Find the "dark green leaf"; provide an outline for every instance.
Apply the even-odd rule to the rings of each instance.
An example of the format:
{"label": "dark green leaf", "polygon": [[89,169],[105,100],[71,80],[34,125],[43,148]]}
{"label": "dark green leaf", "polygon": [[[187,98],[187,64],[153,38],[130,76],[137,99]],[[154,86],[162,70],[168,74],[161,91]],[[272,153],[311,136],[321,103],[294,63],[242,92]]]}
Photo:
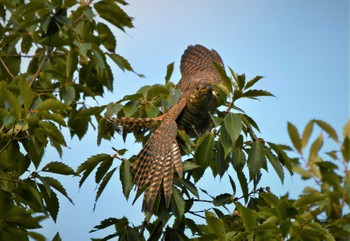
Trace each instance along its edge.
{"label": "dark green leaf", "polygon": [[267,91],[263,90],[257,90],[253,89],[255,90],[249,90],[243,93],[244,98],[245,97],[249,97],[253,98],[263,96],[274,96],[273,94]]}
{"label": "dark green leaf", "polygon": [[110,179],[113,175],[116,169],[117,168],[113,168],[112,170],[105,175],[101,183],[98,188],[97,193],[96,191],[96,196],[95,200],[94,209],[95,210],[97,202],[100,196],[104,190]]}
{"label": "dark green leaf", "polygon": [[175,62],[171,63],[167,66],[167,70],[165,78],[165,82],[168,83],[170,79],[174,69],[174,63]]}
{"label": "dark green leaf", "polygon": [[40,128],[40,130],[46,134],[52,141],[56,141],[58,143],[63,146],[66,146],[66,143],[63,135],[61,131],[53,124],[49,122],[40,122],[40,126],[44,128]]}
{"label": "dark green leaf", "polygon": [[291,140],[293,144],[293,145],[298,152],[299,153],[301,153],[301,149],[302,145],[301,141],[300,136],[297,129],[294,125],[289,122],[288,123],[288,132]]}
{"label": "dark green leaf", "polygon": [[73,78],[73,74],[76,69],[77,69],[78,59],[78,55],[76,51],[72,50],[70,51],[69,51],[67,55],[66,66],[66,74],[67,82],[69,83],[71,82]]}
{"label": "dark green leaf", "polygon": [[109,159],[107,159],[102,162],[101,163],[97,169],[95,177],[95,181],[96,183],[100,183],[101,180],[105,175],[111,166],[113,162],[113,159],[111,158]]}
{"label": "dark green leaf", "polygon": [[231,177],[232,176],[228,175],[229,176],[229,180],[232,188],[233,196],[236,194],[236,187],[235,183]]}
{"label": "dark green leaf", "polygon": [[250,180],[254,180],[252,179],[259,173],[262,166],[264,162],[265,158],[264,153],[264,149],[263,144],[259,141],[255,141],[252,145],[252,146],[249,152],[247,164],[249,171]]}
{"label": "dark green leaf", "polygon": [[245,89],[247,89],[251,87],[252,86],[261,79],[265,77],[262,76],[257,76],[253,78],[254,79],[249,80],[245,86]]}
{"label": "dark green leaf", "polygon": [[50,215],[55,222],[57,221],[57,217],[59,209],[59,202],[57,196],[55,192],[51,190],[51,195],[49,196],[45,189],[44,185],[40,184],[38,184],[39,187],[41,191],[41,196],[42,194],[44,201],[45,199],[45,205],[47,209],[47,210],[50,214]]}
{"label": "dark green leaf", "polygon": [[42,171],[66,175],[77,175],[73,169],[67,165],[61,162],[50,162],[42,168]]}
{"label": "dark green leaf", "polygon": [[53,239],[52,241],[62,241],[61,237],[60,237],[59,233],[56,233],[56,234]]}
{"label": "dark green leaf", "polygon": [[33,102],[34,96],[33,92],[28,82],[23,79],[22,78],[19,82],[20,93],[23,100],[24,106],[25,109],[28,110]]}
{"label": "dark green leaf", "polygon": [[94,4],[94,6],[99,15],[110,23],[112,24],[123,31],[124,31],[124,27],[129,27],[129,28],[133,27],[133,25],[131,21],[132,19],[114,2],[106,0],[102,0]]}
{"label": "dark green leaf", "polygon": [[243,90],[244,89],[246,77],[245,74],[241,74],[243,75],[237,75],[236,80],[237,85],[238,85],[239,90]]}
{"label": "dark green leaf", "polygon": [[194,156],[196,163],[202,167],[207,167],[212,159],[214,146],[214,134],[210,132],[207,133],[201,136],[197,142],[196,149]]}
{"label": "dark green leaf", "polygon": [[246,158],[245,154],[242,150],[241,148],[235,148],[232,157],[232,163],[234,167],[235,170],[239,170],[243,169],[244,166],[246,162]]}
{"label": "dark green leaf", "polygon": [[177,218],[182,218],[183,215],[185,211],[185,202],[179,190],[175,187],[173,187],[173,195],[171,201],[171,208],[174,214]]}
{"label": "dark green leaf", "polygon": [[99,22],[97,25],[97,30],[102,41],[102,43],[107,50],[111,52],[114,52],[116,47],[116,40],[114,35],[107,25],[103,23]]}
{"label": "dark green leaf", "polygon": [[267,142],[269,145],[276,153],[277,154],[280,161],[284,166],[286,166],[291,176],[292,174],[293,176],[293,170],[292,164],[290,159],[281,146],[282,145],[277,145],[273,143],[269,142]]}
{"label": "dark green leaf", "polygon": [[229,113],[225,116],[224,121],[224,127],[225,125],[230,136],[232,143],[234,144],[239,136],[241,131],[242,127],[241,119],[239,115],[231,113]]}
{"label": "dark green leaf", "polygon": [[268,159],[272,165],[274,169],[279,177],[283,185],[284,179],[284,173],[283,168],[279,160],[269,149],[265,149],[265,153]]}
{"label": "dark green leaf", "polygon": [[127,159],[123,159],[122,163],[120,167],[120,175],[119,175],[123,190],[123,193],[126,198],[127,200],[132,189],[133,185],[132,177],[130,171],[130,161]]}
{"label": "dark green leaf", "polygon": [[72,200],[68,195],[65,189],[61,183],[57,180],[55,178],[49,177],[45,177],[47,181],[48,179],[49,181],[50,187],[54,188],[55,189],[63,195],[73,204],[74,204]]}
{"label": "dark green leaf", "polygon": [[246,204],[248,201],[248,197],[249,199],[248,192],[248,185],[246,177],[242,170],[236,170],[237,176],[241,187],[245,202]]}
{"label": "dark green leaf", "polygon": [[86,179],[97,165],[107,159],[113,159],[113,157],[107,154],[98,154],[93,156],[92,156],[89,158],[82,164],[78,167],[77,172],[78,174],[83,173],[83,175],[79,183],[79,186],[80,188]]}
{"label": "dark green leaf", "polygon": [[223,159],[227,158],[228,154],[229,155],[233,148],[233,143],[228,130],[227,129],[225,125],[222,125],[220,129],[220,142],[218,142],[218,146],[221,142],[221,144],[222,149],[223,147],[224,153]]}
{"label": "dark green leaf", "polygon": [[224,193],[226,194],[221,194],[215,197],[213,201],[213,204],[216,206],[221,206],[232,203],[233,202],[233,198],[232,194]]}
{"label": "dark green leaf", "polygon": [[199,198],[199,196],[198,191],[196,187],[193,183],[188,180],[181,178],[177,179],[182,183],[184,187],[192,193],[195,197]]}

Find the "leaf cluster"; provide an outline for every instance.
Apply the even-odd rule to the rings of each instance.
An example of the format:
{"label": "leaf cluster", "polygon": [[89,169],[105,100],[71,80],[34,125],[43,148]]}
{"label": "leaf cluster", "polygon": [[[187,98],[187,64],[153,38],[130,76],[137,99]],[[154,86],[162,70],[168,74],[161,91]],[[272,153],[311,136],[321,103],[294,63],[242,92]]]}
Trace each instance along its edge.
{"label": "leaf cluster", "polygon": [[[35,240],[45,240],[44,236],[31,230],[40,228],[40,222],[45,218],[50,217],[56,222],[59,209],[58,193],[73,203],[57,176],[77,175],[76,171],[62,162],[45,163],[44,158],[45,149],[54,147],[62,158],[67,143],[64,131],[81,139],[93,125],[94,118],[100,121],[101,113],[105,107],[89,107],[86,102],[113,90],[113,79],[111,63],[123,71],[134,71],[126,59],[116,53],[117,42],[114,31],[133,27],[132,20],[121,8],[127,2],[110,0],[92,1],[58,0],[45,0],[27,1],[10,0],[0,2],[0,163],[0,240],[26,240],[30,237]],[[53,239],[60,240],[59,233]]]}

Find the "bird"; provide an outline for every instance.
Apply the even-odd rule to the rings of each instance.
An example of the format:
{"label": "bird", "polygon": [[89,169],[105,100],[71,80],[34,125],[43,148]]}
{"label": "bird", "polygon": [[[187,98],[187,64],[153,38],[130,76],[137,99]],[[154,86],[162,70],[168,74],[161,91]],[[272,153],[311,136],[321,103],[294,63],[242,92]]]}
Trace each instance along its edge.
{"label": "bird", "polygon": [[111,120],[115,128],[122,127],[124,131],[129,132],[142,129],[154,129],[154,132],[131,164],[130,171],[134,181],[138,189],[145,190],[142,207],[142,211],[151,211],[154,205],[158,193],[163,189],[165,204],[166,208],[169,208],[171,201],[173,181],[175,171],[181,179],[183,174],[183,170],[181,158],[181,152],[177,138],[177,134],[179,130],[183,130],[189,137],[199,137],[211,129],[213,125],[210,114],[214,113],[217,108],[216,94],[213,87],[221,82],[221,77],[214,65],[214,62],[224,68],[224,64],[220,56],[214,49],[210,50],[200,44],[188,46],[181,58],[180,66],[181,78],[176,87],[180,90],[182,94],[177,103],[172,106],[168,111],[158,117],[148,118],[119,117]]}

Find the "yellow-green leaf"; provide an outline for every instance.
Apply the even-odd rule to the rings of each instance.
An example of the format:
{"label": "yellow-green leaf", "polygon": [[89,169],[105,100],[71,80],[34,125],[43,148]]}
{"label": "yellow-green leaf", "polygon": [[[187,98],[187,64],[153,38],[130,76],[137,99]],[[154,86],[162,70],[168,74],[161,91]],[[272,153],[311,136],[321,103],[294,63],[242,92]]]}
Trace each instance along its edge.
{"label": "yellow-green leaf", "polygon": [[33,92],[28,82],[23,79],[22,78],[19,82],[20,93],[23,100],[24,106],[24,107],[27,111],[30,107],[32,103],[34,96]]}
{"label": "yellow-green leaf", "polygon": [[291,140],[293,144],[293,145],[298,152],[298,153],[302,153],[301,149],[302,145],[301,141],[300,136],[297,129],[292,123],[288,122],[288,132]]}

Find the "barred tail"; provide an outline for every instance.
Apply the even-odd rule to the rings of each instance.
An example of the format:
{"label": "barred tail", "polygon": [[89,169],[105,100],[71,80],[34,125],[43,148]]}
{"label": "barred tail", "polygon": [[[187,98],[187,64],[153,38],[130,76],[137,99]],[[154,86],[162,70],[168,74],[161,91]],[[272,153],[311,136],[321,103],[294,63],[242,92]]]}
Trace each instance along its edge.
{"label": "barred tail", "polygon": [[140,189],[146,186],[142,210],[145,211],[151,211],[157,196],[162,186],[163,188],[165,202],[167,209],[170,205],[172,191],[172,187],[174,171],[176,170],[180,177],[182,174],[182,169],[181,156],[178,144],[176,140],[177,128],[175,121],[171,120],[165,120],[159,127],[145,145],[133,163],[132,162],[131,170],[134,180],[138,187]]}

